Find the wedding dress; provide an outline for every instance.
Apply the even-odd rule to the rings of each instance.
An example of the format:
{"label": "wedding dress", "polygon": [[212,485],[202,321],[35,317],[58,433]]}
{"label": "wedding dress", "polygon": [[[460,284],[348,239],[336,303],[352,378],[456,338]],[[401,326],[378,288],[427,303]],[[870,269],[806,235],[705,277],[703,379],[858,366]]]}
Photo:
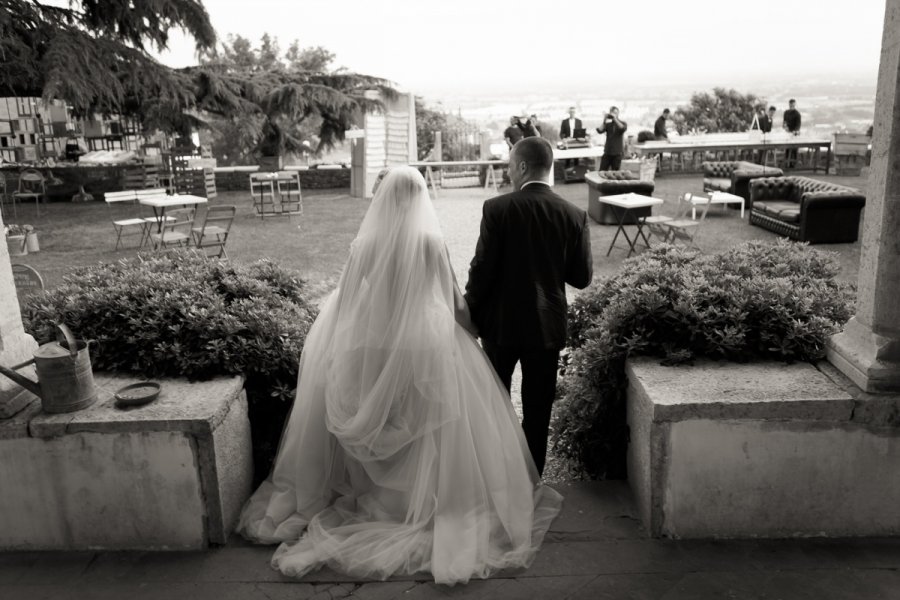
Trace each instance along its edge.
{"label": "wedding dress", "polygon": [[455,321],[455,314],[465,311],[424,179],[414,168],[391,168],[376,194],[353,243],[339,285],[326,302],[309,332],[301,358],[296,397],[271,475],[245,504],[238,528],[246,538],[263,543],[279,543],[271,564],[285,574],[299,577],[324,565],[354,576],[373,580],[428,570],[437,582],[449,584],[487,577],[496,570],[529,566],[563,500],[557,492],[542,485],[507,393],[474,337]]}

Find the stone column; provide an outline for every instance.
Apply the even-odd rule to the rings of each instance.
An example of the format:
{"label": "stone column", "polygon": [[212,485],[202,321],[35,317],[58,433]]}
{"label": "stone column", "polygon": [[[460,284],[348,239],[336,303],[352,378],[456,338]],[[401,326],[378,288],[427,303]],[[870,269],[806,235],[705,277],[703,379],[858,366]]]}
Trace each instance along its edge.
{"label": "stone column", "polygon": [[857,313],[847,324],[844,331],[830,339],[827,358],[865,392],[885,392],[900,391],[900,0],[886,0],[886,7],[876,99],[872,156],[869,174],[859,272]]}
{"label": "stone column", "polygon": [[[0,365],[8,367],[22,363],[32,358],[37,345],[34,339],[24,331],[7,246],[4,242],[0,247]],[[0,374],[0,419],[10,418],[33,400],[34,396],[6,377]],[[33,366],[18,371],[31,379],[35,378]],[[0,229],[3,228],[2,216],[0,216]]]}

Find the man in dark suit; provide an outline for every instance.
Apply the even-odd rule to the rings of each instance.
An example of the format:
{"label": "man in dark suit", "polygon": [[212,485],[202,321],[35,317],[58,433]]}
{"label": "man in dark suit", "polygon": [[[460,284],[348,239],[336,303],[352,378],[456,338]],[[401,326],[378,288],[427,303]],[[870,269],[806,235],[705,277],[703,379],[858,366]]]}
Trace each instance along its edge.
{"label": "man in dark suit", "polygon": [[776,112],[776,106],[770,106],[767,113],[760,109],[759,118],[758,117],[759,128],[762,133],[771,133],[774,120],[774,116]]}
{"label": "man in dark suit", "polygon": [[[573,137],[576,129],[583,129],[582,121],[575,117],[576,109],[574,106],[568,109],[569,115],[569,119],[564,119],[561,123],[559,135],[561,141],[565,142],[568,139]],[[565,159],[564,164],[564,168],[569,168],[570,166],[578,164],[578,159]]]}
{"label": "man in dark suit", "polygon": [[560,135],[561,140],[573,137],[575,129],[582,129],[582,121],[575,117],[576,111],[576,107],[570,107],[568,110],[569,114],[569,118],[562,120],[560,130]]}
{"label": "man in dark suit", "polygon": [[559,353],[566,343],[567,302],[565,284],[584,289],[592,280],[592,262],[587,214],[553,192],[548,182],[553,159],[552,147],[545,139],[534,137],[519,141],[510,152],[509,169],[514,191],[484,202],[479,241],[471,264],[465,297],[485,351],[504,385],[509,389],[515,364],[521,361],[523,377],[522,387],[523,427],[528,446],[539,472],[543,471],[552,403],[555,397]]}

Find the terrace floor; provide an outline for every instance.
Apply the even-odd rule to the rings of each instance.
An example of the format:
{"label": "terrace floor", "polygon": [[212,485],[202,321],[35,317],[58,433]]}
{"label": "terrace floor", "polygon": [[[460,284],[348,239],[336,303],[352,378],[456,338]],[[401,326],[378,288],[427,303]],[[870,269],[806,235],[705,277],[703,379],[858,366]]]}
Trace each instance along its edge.
{"label": "terrace floor", "polygon": [[500,600],[615,599],[655,600],[744,599],[823,600],[900,598],[900,539],[682,540],[646,539],[636,517],[627,486],[621,482],[584,482],[557,487],[566,498],[562,515],[555,521],[534,564],[529,569],[502,573],[492,578],[452,587],[436,585],[425,576],[393,578],[385,582],[365,582],[346,577],[327,568],[298,580],[288,579],[268,566],[274,547],[252,546],[235,537],[226,547],[192,552],[0,552],[0,598],[7,600],[136,600],[155,599],[240,600],[358,599],[362,600],[467,598]]}

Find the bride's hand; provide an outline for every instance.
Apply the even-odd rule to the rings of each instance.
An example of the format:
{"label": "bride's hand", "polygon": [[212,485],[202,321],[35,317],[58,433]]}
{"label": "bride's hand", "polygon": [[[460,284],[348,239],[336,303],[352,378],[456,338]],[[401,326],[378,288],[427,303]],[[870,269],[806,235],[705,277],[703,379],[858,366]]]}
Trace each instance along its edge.
{"label": "bride's hand", "polygon": [[476,339],[479,335],[478,330],[471,318],[471,314],[469,310],[468,305],[454,280],[454,314],[456,322],[470,333]]}
{"label": "bride's hand", "polygon": [[455,318],[456,322],[473,336],[478,339],[479,335],[478,329],[472,321],[468,308],[464,301],[461,309],[458,303],[455,307]]}

